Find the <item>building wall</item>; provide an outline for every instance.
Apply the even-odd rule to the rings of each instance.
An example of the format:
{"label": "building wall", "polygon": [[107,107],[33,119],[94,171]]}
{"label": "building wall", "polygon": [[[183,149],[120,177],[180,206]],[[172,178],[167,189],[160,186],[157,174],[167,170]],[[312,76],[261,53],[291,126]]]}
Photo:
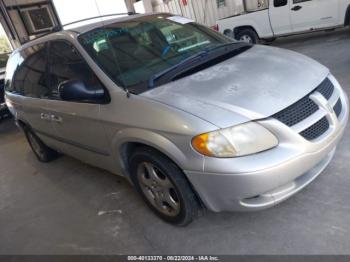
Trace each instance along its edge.
{"label": "building wall", "polygon": [[[210,26],[214,25],[218,19],[234,15],[243,12],[244,9],[243,0],[225,0],[225,6],[217,8],[217,0],[187,0],[187,5],[184,5],[184,0],[142,0],[145,1],[152,1],[153,12],[168,12],[188,17],[200,23]],[[18,47],[23,43],[31,39],[26,33],[23,22],[16,11],[8,8],[10,6],[38,3],[44,0],[0,0],[0,7],[3,12],[3,17],[0,13],[0,21],[3,25],[4,28],[13,47]],[[105,1],[123,1],[126,5],[128,11],[134,11],[134,3],[138,0],[96,0],[97,3],[101,3],[102,6]],[[250,1],[267,1],[265,0],[247,0]],[[94,11],[95,4],[90,8]],[[72,5],[76,4],[74,0],[70,1],[74,1]],[[113,10],[113,12],[118,12],[118,10]],[[55,0],[59,2],[64,0]],[[112,10],[108,10],[108,12],[112,12]],[[67,8],[70,8],[68,4]]]}
{"label": "building wall", "polygon": [[20,17],[18,7],[21,6],[32,5],[34,4],[39,5],[46,1],[53,3],[52,7],[57,13],[58,17],[56,16],[56,12],[50,9],[50,13],[53,18],[55,25],[58,25],[60,19],[63,24],[82,19],[107,14],[130,11],[134,11],[133,5],[136,0],[78,0],[80,1],[74,0],[0,0],[0,21],[4,28],[9,40],[14,48],[16,48],[40,35],[28,35],[26,28],[25,21]]}
{"label": "building wall", "polygon": [[132,12],[136,11],[134,9],[134,3],[137,1],[135,0],[125,0],[125,2],[128,12]]}
{"label": "building wall", "polygon": [[[20,8],[29,8],[34,5],[37,6],[45,5],[49,5],[49,2],[44,4],[44,0],[1,0],[0,3],[1,12],[0,17],[0,21],[2,24],[9,40],[13,48],[17,48],[22,44],[34,38],[34,36],[28,35],[28,31],[24,19],[20,15]],[[54,9],[52,6],[49,6],[49,13],[53,20],[53,26],[58,25],[59,22]]]}
{"label": "building wall", "polygon": [[153,6],[154,12],[168,12],[181,15],[192,19],[202,24],[209,26],[215,25],[217,20],[223,18],[237,14],[242,13],[244,10],[243,0],[225,0],[225,6],[217,7],[217,0],[187,0],[187,5],[184,5],[182,0],[171,0],[166,3],[160,0],[153,1]]}

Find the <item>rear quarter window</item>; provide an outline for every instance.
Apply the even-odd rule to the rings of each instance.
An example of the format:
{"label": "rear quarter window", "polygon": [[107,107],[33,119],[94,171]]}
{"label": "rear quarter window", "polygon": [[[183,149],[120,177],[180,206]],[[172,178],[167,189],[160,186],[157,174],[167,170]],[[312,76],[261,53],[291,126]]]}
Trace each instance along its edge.
{"label": "rear quarter window", "polygon": [[6,70],[5,83],[5,87],[6,91],[11,92],[17,94],[35,98],[39,98],[47,92],[46,78],[47,58],[46,44],[38,44],[40,45],[35,45],[15,53],[10,57]]}
{"label": "rear quarter window", "polygon": [[18,52],[16,52],[12,54],[9,59],[6,67],[5,82],[5,90],[9,92],[15,91],[12,85],[12,83],[13,77],[20,63],[24,61],[23,60]]}

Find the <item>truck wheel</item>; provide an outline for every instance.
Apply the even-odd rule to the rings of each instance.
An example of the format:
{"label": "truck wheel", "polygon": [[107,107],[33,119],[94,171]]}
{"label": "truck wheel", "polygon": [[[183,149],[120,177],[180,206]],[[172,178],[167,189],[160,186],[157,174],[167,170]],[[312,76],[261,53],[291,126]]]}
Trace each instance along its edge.
{"label": "truck wheel", "polygon": [[259,38],[255,31],[251,29],[245,29],[241,31],[236,35],[236,40],[252,44],[257,44],[259,42]]}
{"label": "truck wheel", "polygon": [[197,217],[200,205],[190,185],[182,171],[170,160],[159,152],[147,147],[143,147],[136,150],[131,156],[129,160],[131,179],[137,190],[154,213],[166,222],[179,226],[184,226],[190,223],[193,219]]}
{"label": "truck wheel", "polygon": [[32,150],[40,162],[49,162],[57,158],[59,155],[57,152],[45,145],[35,133],[28,128],[25,128],[24,131],[29,144]]}

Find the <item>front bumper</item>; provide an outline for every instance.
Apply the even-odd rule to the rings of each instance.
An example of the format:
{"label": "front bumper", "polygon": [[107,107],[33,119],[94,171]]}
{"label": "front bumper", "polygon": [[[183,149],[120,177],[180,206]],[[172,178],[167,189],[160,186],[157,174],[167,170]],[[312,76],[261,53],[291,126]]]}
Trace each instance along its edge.
{"label": "front bumper", "polygon": [[336,147],[344,132],[349,116],[349,102],[344,92],[337,86],[343,104],[343,108],[338,121],[322,136],[314,141],[308,141],[289,127],[274,119],[261,120],[260,123],[277,135],[280,143],[276,148],[257,154],[238,158],[226,159],[211,158],[205,157],[202,171],[184,171],[203,202],[208,209],[215,212],[226,211],[243,211],[264,209],[275,205],[285,200],[302,189],[314,180],[327,166],[334,155]]}

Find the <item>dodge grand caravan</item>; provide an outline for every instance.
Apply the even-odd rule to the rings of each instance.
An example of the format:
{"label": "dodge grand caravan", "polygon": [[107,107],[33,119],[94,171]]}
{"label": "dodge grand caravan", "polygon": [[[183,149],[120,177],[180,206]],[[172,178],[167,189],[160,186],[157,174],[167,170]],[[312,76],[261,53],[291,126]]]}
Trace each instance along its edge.
{"label": "dodge grand caravan", "polygon": [[6,79],[6,102],[18,124],[22,128],[35,155],[42,163],[52,160],[60,153],[67,154],[90,164],[124,176],[132,183],[152,210],[165,221],[178,225],[187,225],[203,207],[215,212],[230,211],[259,210],[273,206],[295,194],[315,179],[330,162],[348,121],[349,107],[347,96],[329,70],[312,59],[290,51],[238,42],[185,18],[161,13],[161,14],[133,15],[50,34],[25,45],[13,53],[7,66]]}

